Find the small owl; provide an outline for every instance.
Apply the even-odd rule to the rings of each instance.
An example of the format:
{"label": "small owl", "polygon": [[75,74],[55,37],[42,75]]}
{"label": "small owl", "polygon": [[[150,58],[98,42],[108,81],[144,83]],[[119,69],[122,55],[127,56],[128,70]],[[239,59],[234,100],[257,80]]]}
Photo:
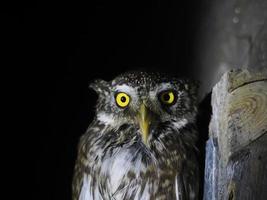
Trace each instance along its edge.
{"label": "small owl", "polygon": [[195,146],[197,135],[195,120],[197,111],[196,104],[196,84],[190,81],[167,76],[159,73],[137,72],[127,72],[108,82],[101,80],[97,80],[89,86],[98,93],[98,99],[95,118],[88,128],[86,132],[80,139],[73,181],[73,200],[185,200],[198,199],[198,166],[196,155],[197,150]]}

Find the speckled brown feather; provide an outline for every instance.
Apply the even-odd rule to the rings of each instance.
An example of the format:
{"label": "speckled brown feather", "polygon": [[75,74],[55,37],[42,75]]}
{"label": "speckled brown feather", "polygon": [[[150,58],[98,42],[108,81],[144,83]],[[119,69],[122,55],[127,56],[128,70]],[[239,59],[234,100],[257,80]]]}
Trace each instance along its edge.
{"label": "speckled brown feather", "polygon": [[[194,88],[190,86],[190,82],[168,77],[158,74],[151,74],[143,72],[131,72],[120,76],[110,82],[105,82],[99,85],[94,85],[101,97],[97,105],[97,113],[111,114],[113,117],[120,116],[114,124],[105,122],[96,117],[89,127],[87,131],[80,139],[73,183],[73,200],[104,199],[130,200],[131,199],[184,199],[197,199],[198,193],[198,164],[196,160],[196,152],[195,143],[197,139],[197,134],[194,123],[194,119],[196,112],[195,104],[196,100]],[[126,84],[131,87],[136,87],[139,95],[143,93],[147,95],[146,91],[153,91],[160,83],[169,83],[178,90],[183,92],[176,107],[165,115],[169,117],[167,121],[161,121],[161,117],[158,115],[158,121],[152,131],[148,146],[143,143],[138,126],[130,122],[128,117],[134,115],[134,111],[130,112],[118,110],[107,99],[113,94],[114,88],[118,85]],[[187,123],[182,126],[180,120],[186,120]]]}

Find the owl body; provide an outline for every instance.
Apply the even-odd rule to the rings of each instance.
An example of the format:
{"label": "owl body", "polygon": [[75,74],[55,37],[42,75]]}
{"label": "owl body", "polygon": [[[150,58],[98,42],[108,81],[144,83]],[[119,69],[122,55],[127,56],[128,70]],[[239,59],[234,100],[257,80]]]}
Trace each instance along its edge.
{"label": "owl body", "polygon": [[125,200],[149,200],[156,199],[160,200],[187,199],[197,199],[198,193],[198,163],[197,165],[195,143],[197,139],[197,134],[194,121],[196,113],[196,89],[195,85],[187,81],[168,77],[161,74],[140,72],[129,72],[118,77],[111,82],[97,81],[90,86],[99,94],[95,119],[90,125],[87,131],[80,139],[73,183],[73,200],[104,200],[108,199]]}

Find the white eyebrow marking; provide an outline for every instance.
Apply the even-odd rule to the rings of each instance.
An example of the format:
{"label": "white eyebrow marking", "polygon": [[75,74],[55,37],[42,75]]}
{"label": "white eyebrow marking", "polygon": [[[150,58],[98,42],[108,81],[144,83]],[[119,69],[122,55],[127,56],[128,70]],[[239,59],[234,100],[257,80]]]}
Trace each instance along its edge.
{"label": "white eyebrow marking", "polygon": [[115,87],[115,90],[118,91],[124,92],[130,94],[136,94],[136,90],[134,88],[127,86],[129,85],[124,84],[123,85],[119,85]]}
{"label": "white eyebrow marking", "polygon": [[154,89],[154,90],[149,92],[149,96],[153,98],[153,99],[157,97],[158,93],[165,90],[173,88],[171,84],[169,83],[163,83],[161,84]]}
{"label": "white eyebrow marking", "polygon": [[159,91],[165,90],[173,88],[171,84],[169,83],[163,83],[161,84],[156,88],[158,92]]}

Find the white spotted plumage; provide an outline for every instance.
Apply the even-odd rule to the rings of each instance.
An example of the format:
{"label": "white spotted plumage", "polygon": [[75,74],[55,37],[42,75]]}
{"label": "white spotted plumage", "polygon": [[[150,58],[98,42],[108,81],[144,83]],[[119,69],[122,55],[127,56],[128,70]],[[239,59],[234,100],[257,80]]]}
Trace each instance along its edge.
{"label": "white spotted plumage", "polygon": [[[129,72],[116,77],[113,81],[109,82],[101,80],[97,80],[89,86],[98,93],[99,96],[96,108],[96,116],[86,132],[81,138],[79,143],[78,154],[73,181],[73,200],[100,200],[117,199],[128,200],[132,199],[137,200],[149,200],[188,199],[190,200],[197,199],[198,193],[198,166],[196,157],[195,146],[197,138],[197,132],[195,127],[196,107],[196,87],[194,83],[189,81],[172,77],[157,73],[137,72]],[[138,120],[141,105],[144,105],[149,112],[151,121],[147,143],[141,135],[143,130],[140,127]],[[118,107],[115,97],[118,92],[125,92],[131,99],[129,105],[124,108]],[[159,95],[166,90],[172,91],[175,96],[175,102],[170,105],[163,104]]]}

